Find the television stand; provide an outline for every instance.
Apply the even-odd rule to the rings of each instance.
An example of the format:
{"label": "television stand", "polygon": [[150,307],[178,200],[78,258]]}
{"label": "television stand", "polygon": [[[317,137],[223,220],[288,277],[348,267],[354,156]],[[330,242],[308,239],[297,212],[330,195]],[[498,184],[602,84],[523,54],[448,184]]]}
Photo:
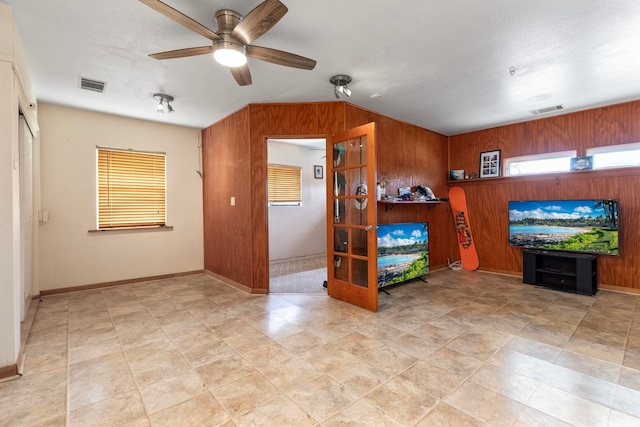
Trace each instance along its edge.
{"label": "television stand", "polygon": [[587,295],[594,295],[597,291],[597,259],[596,255],[539,250],[524,250],[523,255],[523,283],[541,286],[564,291]]}

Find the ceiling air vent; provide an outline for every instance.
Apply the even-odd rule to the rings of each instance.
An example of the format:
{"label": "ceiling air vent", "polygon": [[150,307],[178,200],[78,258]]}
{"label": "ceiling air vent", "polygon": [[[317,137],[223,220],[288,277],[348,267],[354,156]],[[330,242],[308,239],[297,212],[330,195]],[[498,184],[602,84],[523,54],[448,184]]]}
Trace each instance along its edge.
{"label": "ceiling air vent", "polygon": [[553,106],[530,111],[533,115],[537,115],[549,113],[565,109],[563,105],[557,105]]}
{"label": "ceiling air vent", "polygon": [[101,93],[104,92],[105,86],[106,86],[106,82],[80,77],[80,88],[83,89]]}

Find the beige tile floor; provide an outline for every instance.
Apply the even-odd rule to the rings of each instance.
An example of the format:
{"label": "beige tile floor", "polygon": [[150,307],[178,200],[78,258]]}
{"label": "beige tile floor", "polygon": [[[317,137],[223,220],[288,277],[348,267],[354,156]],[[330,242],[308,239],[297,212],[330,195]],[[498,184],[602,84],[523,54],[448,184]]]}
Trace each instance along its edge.
{"label": "beige tile floor", "polygon": [[325,296],[295,295],[250,296],[205,275],[194,276],[49,297],[39,304],[27,344],[24,377],[0,384],[0,426],[199,426],[316,426],[566,426],[640,426],[640,313],[639,296],[601,291],[596,297],[580,296],[520,284],[520,279],[482,272],[433,271],[428,284],[413,282],[390,289],[390,295],[380,294],[380,311],[374,314]]}

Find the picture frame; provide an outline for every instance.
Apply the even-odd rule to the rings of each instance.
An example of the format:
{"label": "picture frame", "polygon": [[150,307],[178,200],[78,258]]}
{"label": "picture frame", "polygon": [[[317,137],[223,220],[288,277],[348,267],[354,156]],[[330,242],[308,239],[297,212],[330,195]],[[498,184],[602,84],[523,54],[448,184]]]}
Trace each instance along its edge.
{"label": "picture frame", "polygon": [[499,177],[501,172],[501,150],[492,150],[494,151],[480,152],[480,171],[479,178],[492,178]]}
{"label": "picture frame", "polygon": [[465,177],[464,170],[450,170],[449,179],[450,180],[461,180],[465,179]]}
{"label": "picture frame", "polygon": [[317,179],[323,179],[323,166],[321,165],[314,165],[314,178]]}
{"label": "picture frame", "polygon": [[571,158],[570,163],[570,171],[574,171],[593,170],[593,156],[584,156],[582,157],[575,157]]}

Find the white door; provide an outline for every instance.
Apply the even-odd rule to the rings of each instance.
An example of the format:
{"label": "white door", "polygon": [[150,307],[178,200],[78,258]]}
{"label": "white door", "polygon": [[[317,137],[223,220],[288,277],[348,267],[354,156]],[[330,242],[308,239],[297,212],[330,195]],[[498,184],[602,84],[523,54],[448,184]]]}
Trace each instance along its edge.
{"label": "white door", "polygon": [[30,130],[24,118],[20,116],[19,132],[20,180],[20,236],[21,246],[20,252],[21,274],[21,297],[20,318],[22,322],[25,318],[33,296],[33,138]]}

